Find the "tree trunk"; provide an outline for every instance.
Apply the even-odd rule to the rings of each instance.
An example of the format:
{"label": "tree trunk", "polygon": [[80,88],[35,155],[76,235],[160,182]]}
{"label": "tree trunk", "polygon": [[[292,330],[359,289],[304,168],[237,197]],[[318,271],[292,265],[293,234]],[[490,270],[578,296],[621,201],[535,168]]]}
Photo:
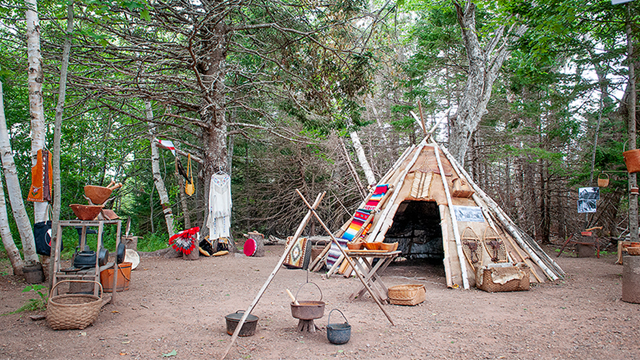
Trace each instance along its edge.
{"label": "tree trunk", "polygon": [[[37,157],[37,151],[44,148],[45,144],[45,125],[43,105],[43,95],[42,91],[43,81],[42,59],[40,49],[40,32],[39,19],[37,11],[37,0],[25,0],[27,8],[26,15],[26,30],[28,61],[28,78],[29,98],[31,121],[31,148],[32,166],[36,165]],[[41,222],[47,219],[48,202],[34,202],[34,222]]]}
{"label": "tree trunk", "polygon": [[360,164],[365,174],[367,181],[368,185],[376,184],[375,176],[368,161],[364,150],[359,137],[356,131],[350,132],[350,136]]}
{"label": "tree trunk", "polygon": [[[53,200],[52,223],[52,230],[51,249],[56,249],[56,241],[62,241],[57,239],[57,226],[59,221],[61,208],[61,186],[60,163],[61,133],[62,122],[66,93],[66,86],[71,43],[73,27],[73,0],[68,5],[67,28],[67,35],[64,44],[57,104],[56,109],[54,130],[53,163]],[[49,274],[53,273],[54,262],[49,261]],[[49,287],[52,287],[52,276],[49,276]]]}
{"label": "tree trunk", "polygon": [[[20,252],[14,242],[11,231],[9,227],[9,221],[6,207],[6,203],[1,174],[0,177],[0,234],[5,249],[12,265],[14,275],[21,275],[24,264],[21,257]],[[4,125],[6,122],[3,101],[2,83],[0,81],[0,122]]]}
{"label": "tree trunk", "polygon": [[[35,242],[30,220],[25,209],[14,159],[10,141],[7,129],[6,120],[3,109],[0,119],[0,156],[5,177],[8,194],[13,214],[21,239],[25,262],[30,263],[38,263],[39,259],[35,249]],[[0,103],[3,103],[2,94],[2,84],[0,81]]]}
{"label": "tree trunk", "polygon": [[[492,35],[484,48],[481,47],[477,34],[475,15],[476,7],[472,0],[468,0],[462,5],[454,0],[453,2],[457,12],[457,19],[462,32],[462,36],[468,59],[468,76],[465,89],[459,104],[456,117],[451,129],[451,135],[449,139],[449,146],[454,157],[463,166],[470,138],[486,112],[486,106],[490,99],[493,84],[504,61],[510,53],[508,46],[512,39],[512,35],[504,36],[505,26],[499,26]],[[526,27],[522,25],[513,32],[517,38],[524,33]]]}
{"label": "tree trunk", "polygon": [[[160,172],[159,161],[159,154],[155,139],[156,129],[154,125],[150,122],[149,125],[149,129],[151,149],[151,156],[152,172],[156,189],[157,189],[161,203],[165,219],[169,238],[175,234],[173,224],[173,215],[168,195]],[[145,107],[147,120],[152,121],[153,119],[153,112],[150,101],[146,100],[145,103]]]}
{"label": "tree trunk", "polygon": [[205,212],[208,212],[209,206],[208,202],[211,178],[218,170],[227,170],[227,149],[226,145],[227,129],[227,123],[225,115],[226,105],[225,87],[223,80],[226,74],[226,58],[228,47],[228,35],[229,29],[223,20],[210,19],[203,29],[209,32],[206,53],[199,58],[196,75],[201,82],[201,88],[203,92],[203,103],[199,112],[201,120],[209,126],[202,129],[202,138],[204,146],[204,152],[202,168],[204,190]]}

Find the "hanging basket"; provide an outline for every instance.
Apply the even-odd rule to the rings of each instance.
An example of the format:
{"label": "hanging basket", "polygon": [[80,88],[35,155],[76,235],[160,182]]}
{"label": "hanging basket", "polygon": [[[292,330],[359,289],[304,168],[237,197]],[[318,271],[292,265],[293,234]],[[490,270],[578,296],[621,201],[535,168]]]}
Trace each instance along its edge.
{"label": "hanging basket", "polygon": [[[608,187],[610,179],[608,174],[606,173],[602,173],[598,176],[598,180],[597,182],[599,187]],[[602,177],[604,174],[606,177],[607,178]]]}
{"label": "hanging basket", "polygon": [[633,173],[640,172],[640,149],[634,149],[625,151],[626,145],[626,141],[623,147],[623,155],[624,159],[627,169],[628,173]]}

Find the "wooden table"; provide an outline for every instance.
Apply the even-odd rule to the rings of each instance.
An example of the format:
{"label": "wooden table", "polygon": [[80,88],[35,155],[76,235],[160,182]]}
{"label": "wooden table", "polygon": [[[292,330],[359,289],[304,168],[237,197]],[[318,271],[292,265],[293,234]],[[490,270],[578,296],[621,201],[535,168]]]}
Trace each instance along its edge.
{"label": "wooden table", "polygon": [[[118,274],[116,260],[109,262],[105,265],[99,267],[99,255],[102,244],[101,241],[105,225],[117,225],[116,240],[116,252],[120,241],[121,227],[121,220],[90,220],[86,221],[80,220],[69,220],[67,221],[60,221],[58,225],[56,239],[57,237],[54,260],[54,268],[52,282],[52,287],[58,282],[64,280],[90,280],[100,282],[100,272],[110,268],[114,269],[113,285],[112,287],[113,291],[109,303],[113,303],[115,300]],[[61,263],[60,259],[62,232],[62,227],[76,227],[81,229],[80,238],[80,250],[83,250],[86,244],[87,227],[98,227],[96,251],[96,266],[91,269],[74,272],[67,272],[61,271]],[[93,290],[95,296],[102,295],[104,298],[104,294],[99,294],[99,288],[96,283]]]}
{"label": "wooden table", "polygon": [[[402,251],[395,251],[391,252],[370,250],[345,250],[350,259],[355,263],[358,268],[356,270],[364,275],[364,280],[371,289],[381,303],[388,302],[388,289],[383,282],[380,275]],[[365,293],[366,289],[363,285],[349,297],[351,301],[362,296]],[[377,263],[373,266],[373,259],[379,259]]]}

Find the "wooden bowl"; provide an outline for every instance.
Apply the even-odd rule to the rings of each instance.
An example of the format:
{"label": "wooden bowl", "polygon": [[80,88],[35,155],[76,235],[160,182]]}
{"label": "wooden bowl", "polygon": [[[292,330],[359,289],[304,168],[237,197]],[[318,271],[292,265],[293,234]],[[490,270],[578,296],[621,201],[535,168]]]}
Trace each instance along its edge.
{"label": "wooden bowl", "polygon": [[102,209],[104,205],[90,205],[74,204],[69,205],[78,219],[83,220],[91,220],[95,219]]}
{"label": "wooden bowl", "polygon": [[627,247],[626,249],[629,255],[633,255],[635,256],[640,255],[640,247]]}
{"label": "wooden bowl", "polygon": [[398,242],[393,242],[395,243],[381,243],[381,250],[391,252],[396,250],[398,246]]}
{"label": "wooden bowl", "polygon": [[112,193],[112,189],[106,187],[98,186],[88,185],[84,187],[85,196],[91,200],[94,205],[99,205],[104,203],[109,197]]}
{"label": "wooden bowl", "polygon": [[380,250],[381,248],[381,244],[383,243],[377,242],[371,242],[369,243],[363,243],[364,247],[368,250]]}
{"label": "wooden bowl", "polygon": [[359,242],[357,243],[353,243],[349,242],[351,243],[347,243],[347,246],[349,250],[361,250],[363,247],[363,243]]}

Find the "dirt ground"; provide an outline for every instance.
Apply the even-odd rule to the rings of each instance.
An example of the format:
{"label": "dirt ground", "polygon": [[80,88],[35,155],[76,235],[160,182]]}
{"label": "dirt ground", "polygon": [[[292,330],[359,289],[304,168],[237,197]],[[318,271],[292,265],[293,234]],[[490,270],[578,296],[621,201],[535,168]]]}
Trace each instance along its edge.
{"label": "dirt ground", "polygon": [[[322,274],[281,268],[252,313],[260,318],[255,336],[238,338],[226,359],[384,359],[636,359],[640,359],[640,304],[621,302],[623,266],[614,264],[616,255],[606,255],[599,258],[575,258],[568,254],[556,259],[568,275],[565,280],[533,286],[529,292],[488,293],[474,289],[466,290],[446,289],[443,266],[436,264],[416,263],[389,266],[382,279],[388,286],[400,284],[425,284],[427,291],[427,301],[415,307],[384,305],[394,322],[393,327],[369,295],[350,303],[349,295],[361,285],[356,278],[333,277],[326,280]],[[144,258],[133,272],[129,290],[117,294],[116,303],[104,306],[94,324],[83,330],[53,331],[43,321],[32,321],[27,313],[0,316],[0,359],[172,359],[219,359],[232,338],[226,332],[225,315],[247,308],[265,282],[284,250],[284,246],[268,246],[265,258],[246,257],[241,254],[187,261],[179,259]],[[315,322],[322,329],[314,334],[296,332],[297,320],[291,316],[287,288],[295,294],[300,289],[299,300],[318,300],[321,294],[311,285],[300,287],[308,280],[321,287],[323,299],[327,304],[324,317]],[[21,293],[26,284],[18,277],[7,275],[6,260],[0,276],[0,313],[7,313],[18,308],[35,294]],[[350,341],[342,346],[329,343],[326,333],[327,315],[331,309],[341,309],[352,326]],[[342,322],[338,312],[333,312],[331,323]]]}

